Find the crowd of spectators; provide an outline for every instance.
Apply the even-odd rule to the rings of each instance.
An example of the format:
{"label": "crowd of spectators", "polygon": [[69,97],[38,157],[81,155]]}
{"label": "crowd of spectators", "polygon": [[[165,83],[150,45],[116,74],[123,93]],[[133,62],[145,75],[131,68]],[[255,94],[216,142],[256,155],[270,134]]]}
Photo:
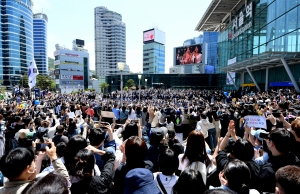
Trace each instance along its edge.
{"label": "crowd of spectators", "polygon": [[[141,94],[135,91],[124,91],[122,105],[120,91],[104,95],[80,92],[72,94],[52,94],[47,92],[40,98],[32,99],[18,94],[0,101],[0,194],[94,194],[98,193],[127,194],[227,194],[255,194],[262,193],[293,194],[300,193],[300,95],[289,90],[249,93],[243,91],[152,89],[142,90]],[[267,123],[265,128],[248,127],[245,116],[259,116]]]}

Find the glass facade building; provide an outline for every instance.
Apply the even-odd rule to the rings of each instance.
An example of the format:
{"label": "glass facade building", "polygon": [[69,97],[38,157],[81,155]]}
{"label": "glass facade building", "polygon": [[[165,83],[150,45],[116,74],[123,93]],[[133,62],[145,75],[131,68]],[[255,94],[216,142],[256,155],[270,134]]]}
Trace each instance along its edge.
{"label": "glass facade building", "polygon": [[207,56],[205,62],[205,64],[213,67],[217,67],[218,59],[218,40],[219,32],[203,32],[203,43],[205,51],[205,55]]}
{"label": "glass facade building", "polygon": [[38,13],[33,15],[33,29],[34,49],[34,57],[39,73],[42,74],[47,75],[48,70],[48,66],[47,47],[47,27],[48,19],[46,14],[40,13]]}
{"label": "glass facade building", "polygon": [[[237,37],[233,39],[231,37],[233,33],[232,30],[233,23],[229,23],[224,30],[219,34],[218,57],[219,61],[218,68],[220,70],[228,65],[228,60],[235,58],[237,62],[239,62],[262,54],[266,52],[280,52],[284,53],[293,52],[300,52],[300,1],[294,0],[253,0],[253,8],[252,27],[251,27]],[[274,67],[273,67],[268,70],[268,82],[274,82],[291,81],[283,66]],[[264,86],[266,79],[266,69],[260,69],[262,70],[252,71],[253,77],[259,85]],[[246,72],[237,74],[236,79],[236,83],[240,86],[247,83],[253,83],[253,80],[248,72]],[[300,77],[300,63],[298,64],[294,64],[289,66],[296,80],[299,81]],[[238,12],[238,13],[243,11],[247,5],[243,5]],[[245,22],[250,22],[246,20]]]}
{"label": "glass facade building", "polygon": [[28,67],[33,57],[33,25],[32,0],[1,0],[0,8],[1,12],[1,19],[0,42],[0,77],[3,81],[3,85],[11,85],[18,84],[20,78],[28,69]]}
{"label": "glass facade building", "polygon": [[232,83],[236,89],[248,85],[252,85],[259,90],[267,90],[274,85],[273,82],[289,82],[285,84],[278,85],[289,85],[299,91],[300,71],[300,0],[250,0],[246,1],[224,0],[219,1],[213,0],[209,6],[206,12],[197,25],[195,30],[202,31],[217,31],[220,33],[218,39],[218,63],[216,71],[220,73],[234,72],[235,78]]}
{"label": "glass facade building", "polygon": [[143,73],[158,74],[163,73],[161,74],[165,73],[165,46],[162,44],[155,42],[150,42],[152,43],[147,43],[143,45]]}

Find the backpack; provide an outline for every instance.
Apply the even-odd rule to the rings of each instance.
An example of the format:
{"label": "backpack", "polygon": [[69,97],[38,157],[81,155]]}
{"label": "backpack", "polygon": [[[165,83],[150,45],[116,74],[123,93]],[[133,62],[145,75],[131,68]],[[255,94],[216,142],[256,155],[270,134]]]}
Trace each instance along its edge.
{"label": "backpack", "polygon": [[176,115],[175,117],[175,121],[174,122],[175,126],[181,126],[182,124],[182,119],[181,115]]}

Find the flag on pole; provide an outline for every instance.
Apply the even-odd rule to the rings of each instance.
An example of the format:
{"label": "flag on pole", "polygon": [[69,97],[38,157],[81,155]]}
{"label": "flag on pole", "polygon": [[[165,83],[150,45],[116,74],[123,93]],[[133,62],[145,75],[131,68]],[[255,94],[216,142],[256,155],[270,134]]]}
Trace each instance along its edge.
{"label": "flag on pole", "polygon": [[39,73],[35,62],[34,59],[30,64],[28,71],[28,84],[30,88],[30,89],[36,85],[36,77]]}

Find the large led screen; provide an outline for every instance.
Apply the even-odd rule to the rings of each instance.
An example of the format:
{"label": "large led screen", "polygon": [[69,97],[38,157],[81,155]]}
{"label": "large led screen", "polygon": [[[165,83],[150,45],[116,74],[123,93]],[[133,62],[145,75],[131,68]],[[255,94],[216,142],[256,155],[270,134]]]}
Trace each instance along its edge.
{"label": "large led screen", "polygon": [[175,49],[175,57],[176,65],[196,64],[202,63],[202,45],[200,44],[196,45],[182,47],[179,47]]}
{"label": "large led screen", "polygon": [[143,37],[144,37],[143,40],[145,42],[149,41],[154,40],[154,36],[155,38],[154,33],[155,35],[154,30],[152,30],[150,31],[144,32]]}

